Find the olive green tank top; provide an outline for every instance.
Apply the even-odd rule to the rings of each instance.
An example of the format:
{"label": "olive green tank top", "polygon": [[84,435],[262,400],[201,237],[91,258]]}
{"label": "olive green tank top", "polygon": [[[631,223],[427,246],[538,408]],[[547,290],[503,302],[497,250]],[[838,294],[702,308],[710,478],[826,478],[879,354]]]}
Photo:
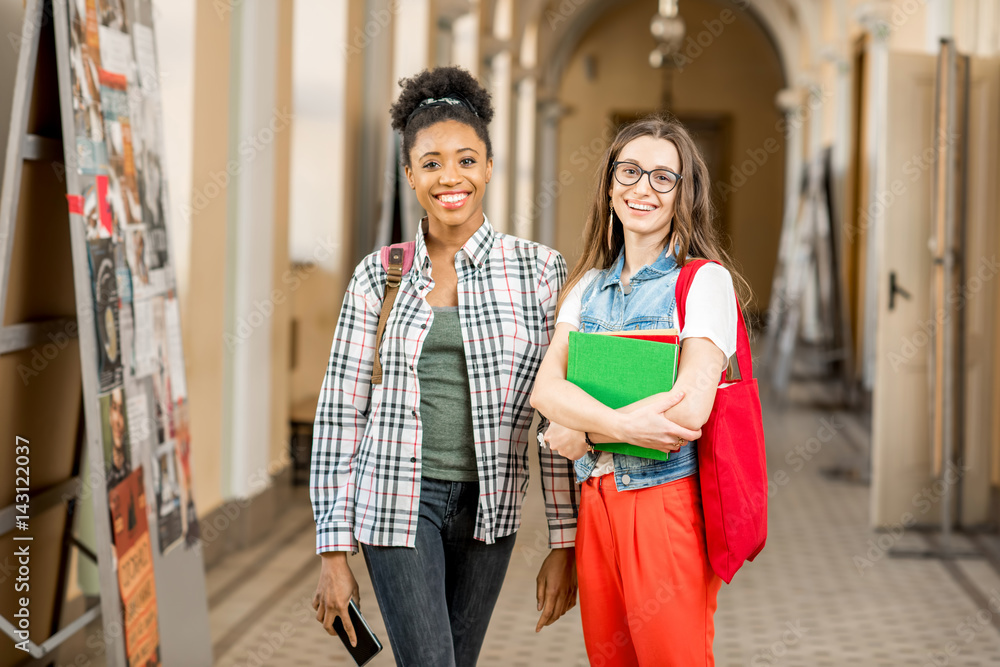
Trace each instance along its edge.
{"label": "olive green tank top", "polygon": [[478,481],[478,476],[472,419],[471,397],[458,307],[434,307],[434,320],[424,341],[418,363],[418,374],[420,385],[420,416],[423,428],[421,458],[422,476],[449,481]]}

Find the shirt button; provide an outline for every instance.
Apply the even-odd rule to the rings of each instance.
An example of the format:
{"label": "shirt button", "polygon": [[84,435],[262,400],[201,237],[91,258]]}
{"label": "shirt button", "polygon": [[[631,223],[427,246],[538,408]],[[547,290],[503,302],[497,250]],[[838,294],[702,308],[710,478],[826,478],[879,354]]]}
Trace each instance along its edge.
{"label": "shirt button", "polygon": [[416,410],[411,410],[411,412],[412,416],[416,417],[417,415],[417,414]]}
{"label": "shirt button", "polygon": [[625,486],[629,484],[631,480],[629,475],[625,474],[622,478],[622,482]]}
{"label": "shirt button", "polygon": [[416,462],[416,457],[411,457],[410,460],[411,463]]}
{"label": "shirt button", "polygon": [[424,324],[421,324],[421,328],[424,329],[426,329],[427,326],[425,322]]}
{"label": "shirt button", "polygon": [[411,364],[410,363],[409,368],[410,370],[414,370],[414,366]]}

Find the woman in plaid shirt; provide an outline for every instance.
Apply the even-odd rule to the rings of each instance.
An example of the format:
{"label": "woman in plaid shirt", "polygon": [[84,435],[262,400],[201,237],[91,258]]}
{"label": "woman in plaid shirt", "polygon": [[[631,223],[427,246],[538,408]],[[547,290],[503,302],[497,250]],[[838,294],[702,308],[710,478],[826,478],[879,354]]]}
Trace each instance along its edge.
{"label": "woman in plaid shirt", "polygon": [[[428,71],[401,82],[404,89],[391,111],[394,129],[401,132],[405,174],[427,214],[416,237],[413,266],[403,277],[379,349],[375,339],[387,274],[376,252],[361,262],[348,285],[317,410],[312,456],[311,491],[322,570],[314,601],[318,619],[329,633],[335,617],[340,616],[353,643],[355,633],[347,615],[348,601],[360,595],[346,557],[361,545],[398,665],[475,665],[510,558],[528,476],[528,431],[533,412],[528,403],[535,375],[552,335],[556,302],[566,271],[564,259],[548,247],[496,232],[484,215],[482,201],[494,167],[487,127],[493,113],[489,95],[467,71],[449,66]],[[546,450],[539,453],[551,551],[538,574],[538,631],[558,618],[577,601],[574,548],[578,492],[571,462]],[[384,369],[381,385],[370,382],[376,353]]]}

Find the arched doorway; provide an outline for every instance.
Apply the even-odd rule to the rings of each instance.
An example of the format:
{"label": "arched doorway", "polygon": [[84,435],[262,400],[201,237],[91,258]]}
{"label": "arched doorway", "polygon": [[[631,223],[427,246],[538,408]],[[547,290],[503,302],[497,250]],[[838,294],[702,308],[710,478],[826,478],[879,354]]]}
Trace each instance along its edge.
{"label": "arched doorway", "polygon": [[619,121],[665,109],[664,104],[694,132],[713,171],[713,192],[719,208],[718,224],[731,240],[734,257],[755,291],[756,301],[750,309],[762,314],[767,308],[788,191],[789,173],[799,173],[799,126],[790,129],[783,105],[789,84],[797,75],[798,54],[804,33],[779,13],[777,20],[766,1],[753,5],[712,0],[681,0],[680,13],[686,23],[686,36],[677,67],[670,78],[649,65],[649,54],[656,44],[648,28],[657,3],[644,0],[573,2],[572,10],[552,2],[539,16],[541,102],[546,103],[540,116],[538,197],[550,191],[552,204],[540,212],[540,238],[557,246],[572,264],[581,252],[581,234],[594,184],[594,170]]}

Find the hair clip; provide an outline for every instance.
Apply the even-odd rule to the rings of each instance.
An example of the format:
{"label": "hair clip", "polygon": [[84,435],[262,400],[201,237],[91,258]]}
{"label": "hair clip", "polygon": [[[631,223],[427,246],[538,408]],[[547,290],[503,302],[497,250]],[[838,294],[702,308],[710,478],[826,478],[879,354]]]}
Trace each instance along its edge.
{"label": "hair clip", "polygon": [[407,118],[406,124],[408,124],[415,114],[422,110],[440,106],[461,106],[466,108],[477,117],[479,117],[477,110],[463,96],[456,94],[452,94],[441,98],[427,98],[421,101],[415,109],[411,112]]}

